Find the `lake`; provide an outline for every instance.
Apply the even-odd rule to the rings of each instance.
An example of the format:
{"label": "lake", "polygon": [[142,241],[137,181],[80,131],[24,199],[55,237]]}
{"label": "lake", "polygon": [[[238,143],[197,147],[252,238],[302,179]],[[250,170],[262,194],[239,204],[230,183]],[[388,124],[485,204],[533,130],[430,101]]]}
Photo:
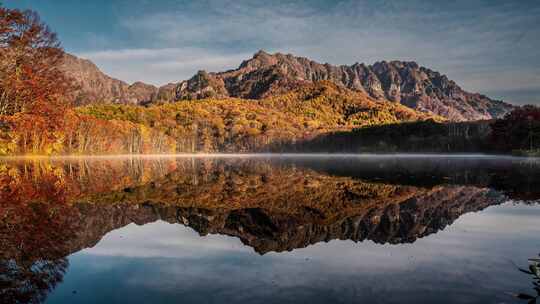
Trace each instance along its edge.
{"label": "lake", "polygon": [[474,155],[187,155],[179,156],[28,158],[0,158],[0,303],[529,303],[533,303],[540,291],[533,289],[540,280],[532,271],[540,253],[540,159]]}

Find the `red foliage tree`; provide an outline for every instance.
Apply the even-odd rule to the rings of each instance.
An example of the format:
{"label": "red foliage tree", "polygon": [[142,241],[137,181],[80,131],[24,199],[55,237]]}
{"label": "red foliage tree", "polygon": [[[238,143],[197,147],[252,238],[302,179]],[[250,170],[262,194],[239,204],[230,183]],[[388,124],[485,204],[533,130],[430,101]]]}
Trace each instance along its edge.
{"label": "red foliage tree", "polygon": [[0,7],[0,115],[13,115],[21,112],[45,116],[51,124],[60,123],[63,111],[67,108],[66,96],[71,86],[69,81],[60,69],[64,54],[56,35],[40,19],[37,13],[30,11],[22,11]]}

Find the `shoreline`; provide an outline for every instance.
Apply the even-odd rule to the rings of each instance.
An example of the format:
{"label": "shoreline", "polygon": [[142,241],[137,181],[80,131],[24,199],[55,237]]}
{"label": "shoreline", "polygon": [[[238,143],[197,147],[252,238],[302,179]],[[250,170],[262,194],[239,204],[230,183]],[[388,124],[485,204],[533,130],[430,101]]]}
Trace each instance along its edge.
{"label": "shoreline", "polygon": [[540,156],[535,156],[504,154],[470,153],[426,153],[421,153],[192,153],[170,154],[114,154],[92,155],[24,155],[0,156],[0,160],[49,159],[118,159],[133,158],[148,159],[171,158],[294,158],[298,157],[307,158],[461,158],[498,159],[540,159]]}

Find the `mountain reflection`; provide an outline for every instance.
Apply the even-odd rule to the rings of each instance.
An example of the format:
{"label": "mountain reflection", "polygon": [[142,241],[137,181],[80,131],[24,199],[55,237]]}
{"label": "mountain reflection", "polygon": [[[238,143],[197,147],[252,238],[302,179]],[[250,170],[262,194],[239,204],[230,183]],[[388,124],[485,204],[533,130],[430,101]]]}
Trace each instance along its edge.
{"label": "mountain reflection", "polygon": [[95,246],[106,233],[133,223],[141,225],[159,220],[187,225],[202,235],[221,234],[236,237],[260,254],[286,251],[336,239],[358,241],[370,240],[377,243],[409,243],[444,229],[465,213],[479,211],[510,199],[533,201],[540,198],[538,164],[513,159],[499,160],[436,159],[354,158],[294,158],[137,158],[46,160],[3,160],[0,164],[0,297],[14,303],[41,302],[49,290],[61,281],[68,266],[67,256],[82,249]]}

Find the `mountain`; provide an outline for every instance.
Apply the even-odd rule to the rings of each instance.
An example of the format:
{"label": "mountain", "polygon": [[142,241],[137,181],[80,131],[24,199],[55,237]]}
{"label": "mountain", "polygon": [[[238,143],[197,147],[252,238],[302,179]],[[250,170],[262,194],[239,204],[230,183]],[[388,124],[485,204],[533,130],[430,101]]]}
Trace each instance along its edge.
{"label": "mountain", "polygon": [[66,53],[61,68],[67,76],[73,80],[76,86],[72,99],[75,105],[84,105],[92,103],[105,103],[103,104],[114,103],[138,104],[152,100],[158,89],[154,86],[140,82],[136,82],[130,85],[120,80],[111,77],[105,74],[93,63],[89,60],[83,59],[77,57]]}
{"label": "mountain", "polygon": [[327,80],[352,90],[365,93],[376,99],[397,102],[419,111],[433,113],[455,121],[489,119],[501,117],[514,108],[509,104],[489,98],[480,94],[466,92],[446,76],[412,62],[392,61],[383,61],[370,65],[356,63],[350,66],[336,66],[328,64],[321,64],[306,58],[281,53],[269,54],[260,50],[250,59],[243,62],[238,69],[216,73],[199,72],[190,79],[161,89],[163,95],[175,96],[175,100],[190,99],[236,97],[242,98],[259,99],[286,92],[304,84],[323,80]]}
{"label": "mountain", "polygon": [[[131,129],[130,125],[138,125],[141,129],[132,129],[134,133],[117,133],[110,131],[93,136],[91,146],[81,147],[87,153],[99,153],[97,149],[114,147],[116,153],[165,153],[224,152],[232,153],[245,152],[283,152],[294,143],[305,141],[319,134],[340,130],[345,131],[368,126],[430,120],[442,120],[441,117],[419,112],[397,103],[379,102],[360,92],[355,92],[326,81],[304,85],[285,94],[258,100],[231,98],[222,99],[186,100],[181,102],[158,104],[146,107],[109,104],[110,105],[93,105],[77,108],[76,112],[84,116],[107,121],[111,124],[125,122],[124,127],[119,129]],[[124,150],[129,147],[136,147],[135,150]]]}
{"label": "mountain", "polygon": [[276,96],[315,82],[329,81],[344,88],[364,94],[378,101],[391,101],[419,111],[438,115],[456,121],[491,119],[501,117],[513,109],[512,105],[492,99],[480,94],[466,92],[446,76],[412,62],[396,61],[383,61],[370,65],[356,63],[350,66],[343,65],[339,66],[318,63],[309,59],[281,53],[270,54],[260,50],[252,58],[241,63],[237,69],[221,72],[212,72],[200,71],[190,79],[165,85],[159,88],[139,81],[131,85],[108,76],[99,70],[97,66],[90,61],[66,54],[63,69],[67,75],[74,79],[78,87],[73,98],[76,105],[102,103],[141,104],[210,98],[219,99],[234,97],[246,99],[262,99]]}

